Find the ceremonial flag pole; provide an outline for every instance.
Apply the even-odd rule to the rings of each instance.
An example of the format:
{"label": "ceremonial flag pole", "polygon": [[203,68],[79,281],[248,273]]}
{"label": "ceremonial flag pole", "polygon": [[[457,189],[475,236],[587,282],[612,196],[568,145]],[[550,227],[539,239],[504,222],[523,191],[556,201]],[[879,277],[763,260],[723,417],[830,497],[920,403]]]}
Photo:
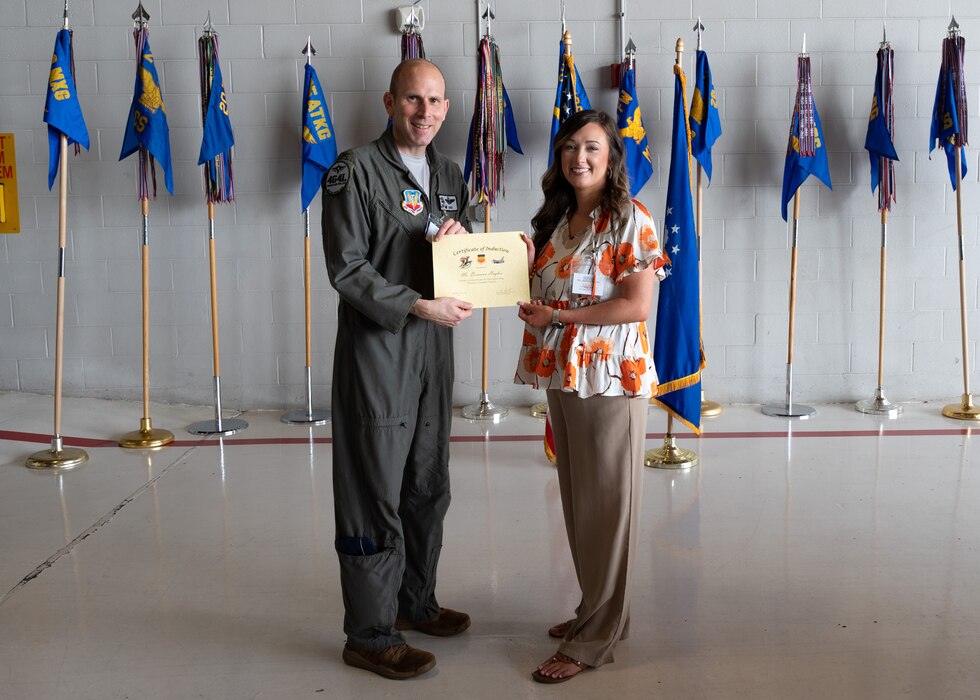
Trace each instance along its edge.
{"label": "ceremonial flag pole", "polygon": [[701,318],[696,225],[693,212],[690,169],[691,139],[686,111],[686,80],[682,68],[683,41],[679,37],[676,42],[675,85],[672,125],[671,153],[664,224],[664,249],[671,258],[665,269],[666,276],[660,285],[653,356],[659,381],[658,394],[650,400],[667,411],[667,427],[662,448],[646,452],[644,463],[649,467],[673,469],[687,469],[697,465],[698,457],[695,452],[677,447],[673,430],[675,417],[700,436],[701,412],[701,371],[705,365],[701,337]]}
{"label": "ceremonial flag pole", "polygon": [[[553,142],[560,125],[573,113],[583,110],[591,109],[591,105],[574,62],[572,51],[572,34],[566,29],[565,14],[565,6],[563,1],[561,18],[563,34],[559,44],[558,79],[548,152],[548,164],[550,168],[553,156]],[[543,402],[531,406],[530,412],[532,416],[547,418],[547,403]],[[553,454],[553,450],[549,451],[546,440],[546,454]]]}
{"label": "ceremonial flag pole", "polygon": [[142,353],[143,413],[138,430],[127,433],[120,438],[119,445],[125,448],[154,448],[167,445],[175,439],[172,431],[152,428],[149,405],[149,262],[148,220],[150,191],[149,180],[153,183],[153,199],[156,195],[154,159],[161,163],[165,174],[165,183],[169,193],[173,195],[173,185],[168,126],[157,73],[148,41],[148,22],[151,17],[140,2],[133,15],[136,50],[136,71],[134,96],[126,127],[120,161],[138,150],[139,158],[137,178],[138,196],[141,203],[142,223],[141,247],[142,275]]}
{"label": "ceremonial flag pole", "polygon": [[800,187],[811,173],[831,188],[831,181],[825,145],[822,140],[822,129],[812,93],[810,58],[806,52],[804,34],[803,47],[797,62],[798,90],[791,125],[782,188],[782,215],[785,221],[787,217],[787,205],[790,198],[794,199],[789,302],[788,345],[786,369],[786,392],[785,403],[763,405],[762,411],[765,415],[805,419],[817,413],[812,407],[802,404],[794,404],[792,385],[797,261],[800,201]]}
{"label": "ceremonial flag pole", "polygon": [[964,72],[965,38],[961,36],[959,26],[954,16],[949,24],[947,37],[943,41],[943,54],[930,137],[930,151],[937,145],[942,145],[946,153],[951,179],[956,195],[960,309],[961,323],[961,344],[964,388],[960,404],[947,404],[942,411],[943,416],[959,420],[980,421],[980,407],[974,404],[970,388],[969,340],[966,311],[966,284],[962,200],[962,178],[966,171],[966,158],[963,149],[968,143],[966,86]]}
{"label": "ceremonial flag pole", "polygon": [[214,204],[234,202],[231,151],[234,141],[219,62],[217,33],[208,12],[202,35],[198,41],[199,47],[203,127],[204,132],[199,160],[202,165],[209,226],[209,256],[211,319],[215,408],[215,419],[195,422],[186,428],[190,433],[229,435],[249,427],[247,422],[237,418],[222,419],[221,413],[220,356],[219,342],[214,223]]}
{"label": "ceremonial flag pole", "polygon": [[89,149],[89,137],[82,114],[74,80],[72,38],[68,18],[68,1],[64,6],[64,23],[56,38],[46,97],[43,120],[48,124],[49,156],[49,190],[53,185],[55,175],[59,173],[59,236],[55,342],[54,411],[54,428],[50,449],[36,452],[28,457],[25,465],[30,468],[68,470],[83,464],[89,457],[81,448],[64,447],[61,432],[65,274],[65,256],[67,233],[68,145],[74,145],[77,153],[80,146]]}
{"label": "ceremonial flag pole", "polygon": [[[695,212],[698,249],[699,283],[703,278],[702,271],[702,248],[703,170],[710,182],[712,169],[711,148],[722,132],[707,53],[702,50],[702,33],[705,29],[699,17],[694,29],[697,33],[697,43],[695,75],[696,79],[692,99],[689,122],[692,133],[692,154],[697,162],[697,182]],[[706,400],[702,389],[701,404],[701,415],[705,417],[716,417],[724,411],[722,405],[718,402]]]}
{"label": "ceremonial flag pole", "polygon": [[[491,209],[496,203],[498,193],[502,191],[506,151],[508,147],[522,154],[510,101],[503,83],[498,48],[491,32],[491,23],[495,16],[488,3],[483,17],[486,21],[486,30],[478,48],[478,81],[467,149],[464,178],[469,180],[472,172],[472,192],[478,204],[484,207],[484,231],[491,233]],[[463,406],[462,414],[466,419],[499,421],[509,413],[509,408],[492,404],[488,394],[488,359],[489,309],[483,308],[482,368],[480,403]]]}
{"label": "ceremonial flag pole", "polygon": [[301,199],[304,221],[304,278],[306,363],[305,368],[306,392],[306,409],[286,412],[281,417],[282,422],[291,424],[322,425],[330,421],[331,415],[328,410],[313,410],[312,398],[311,303],[311,258],[309,205],[320,189],[322,178],[337,156],[337,147],[326,98],[311,60],[316,53],[308,36],[308,41],[302,52],[306,57],[306,62],[302,111],[302,170]]}
{"label": "ceremonial flag pole", "polygon": [[884,332],[885,324],[887,225],[887,215],[896,199],[894,165],[898,157],[893,144],[894,124],[893,88],[894,80],[894,53],[883,29],[883,37],[877,53],[877,66],[874,91],[865,146],[869,152],[871,172],[871,190],[878,189],[878,206],[881,222],[879,322],[877,387],[873,398],[856,402],[855,409],[863,413],[879,415],[891,418],[897,417],[903,410],[901,405],[894,404],[885,397],[883,386]]}

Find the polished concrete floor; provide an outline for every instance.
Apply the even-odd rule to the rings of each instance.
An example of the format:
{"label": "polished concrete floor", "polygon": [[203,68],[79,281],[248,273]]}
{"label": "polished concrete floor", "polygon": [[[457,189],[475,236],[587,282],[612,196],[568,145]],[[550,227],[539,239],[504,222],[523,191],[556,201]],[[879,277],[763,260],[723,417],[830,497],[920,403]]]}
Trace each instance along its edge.
{"label": "polished concrete floor", "polygon": [[[543,424],[516,406],[505,422],[489,426],[455,419],[452,452],[453,494],[440,570],[440,603],[472,613],[473,627],[457,639],[432,639],[410,632],[410,641],[437,654],[438,667],[418,680],[392,682],[341,664],[342,610],[333,540],[330,428],[284,425],[276,413],[247,413],[248,429],[231,437],[202,439],[183,430],[192,421],[214,417],[207,407],[153,406],[153,426],[174,431],[177,444],[155,451],[123,450],[113,440],[138,427],[141,405],[114,401],[66,399],[62,433],[89,453],[89,462],[67,473],[38,472],[23,467],[28,454],[48,448],[52,426],[51,397],[0,393],[0,696],[3,700],[243,698],[461,698],[948,699],[980,698],[980,465],[969,426],[941,417],[939,404],[906,404],[903,416],[890,421],[859,414],[849,405],[817,406],[817,416],[797,422],[763,416],[757,406],[727,406],[723,415],[706,422],[703,438],[678,441],[699,454],[700,465],[688,471],[647,470],[631,638],[618,647],[616,662],[555,687],[534,684],[529,671],[556,648],[545,632],[578,602],[561,519],[557,480],[540,447]],[[664,414],[650,410],[648,446],[659,446]]]}

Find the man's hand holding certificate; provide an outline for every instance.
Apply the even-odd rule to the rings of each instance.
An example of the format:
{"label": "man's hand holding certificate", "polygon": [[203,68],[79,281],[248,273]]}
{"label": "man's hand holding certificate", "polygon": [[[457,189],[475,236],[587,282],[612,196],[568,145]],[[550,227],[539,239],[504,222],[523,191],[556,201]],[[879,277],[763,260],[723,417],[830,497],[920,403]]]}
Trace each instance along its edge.
{"label": "man's hand holding certificate", "polygon": [[464,235],[446,236],[432,243],[434,287],[434,297],[453,297],[470,303],[477,308],[513,306],[519,301],[529,301],[528,262],[528,249],[521,232],[495,232]]}

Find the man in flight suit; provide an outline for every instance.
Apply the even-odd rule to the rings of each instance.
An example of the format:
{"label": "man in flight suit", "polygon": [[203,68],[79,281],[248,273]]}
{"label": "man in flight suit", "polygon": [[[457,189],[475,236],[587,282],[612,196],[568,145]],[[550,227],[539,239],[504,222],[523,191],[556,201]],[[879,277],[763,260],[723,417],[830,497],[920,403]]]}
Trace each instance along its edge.
{"label": "man in flight suit", "polygon": [[384,103],[392,124],[377,141],[343,153],[324,177],[322,230],[329,280],[340,296],[332,392],[333,434],[333,478],[337,549],[345,612],[345,663],[397,680],[423,674],[436,664],[433,654],[407,645],[400,630],[413,629],[439,637],[459,634],[471,624],[467,614],[439,607],[434,592],[445,517],[450,501],[448,465],[454,363],[452,329],[472,313],[470,304],[454,298],[433,298],[431,240],[467,232],[467,186],[457,165],[440,155],[431,144],[449,109],[443,75],[433,63],[416,58],[396,67]]}

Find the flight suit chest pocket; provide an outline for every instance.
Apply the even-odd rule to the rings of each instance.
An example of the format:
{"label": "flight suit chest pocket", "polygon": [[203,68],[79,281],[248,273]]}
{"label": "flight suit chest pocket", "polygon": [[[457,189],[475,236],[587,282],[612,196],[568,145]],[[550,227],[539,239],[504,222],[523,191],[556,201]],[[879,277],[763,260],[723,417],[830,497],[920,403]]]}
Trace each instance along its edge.
{"label": "flight suit chest pocket", "polygon": [[406,233],[414,237],[424,237],[428,222],[427,210],[420,191],[416,200],[413,195],[396,203],[384,197],[380,196],[376,197],[374,202],[385,221],[395,223]]}

